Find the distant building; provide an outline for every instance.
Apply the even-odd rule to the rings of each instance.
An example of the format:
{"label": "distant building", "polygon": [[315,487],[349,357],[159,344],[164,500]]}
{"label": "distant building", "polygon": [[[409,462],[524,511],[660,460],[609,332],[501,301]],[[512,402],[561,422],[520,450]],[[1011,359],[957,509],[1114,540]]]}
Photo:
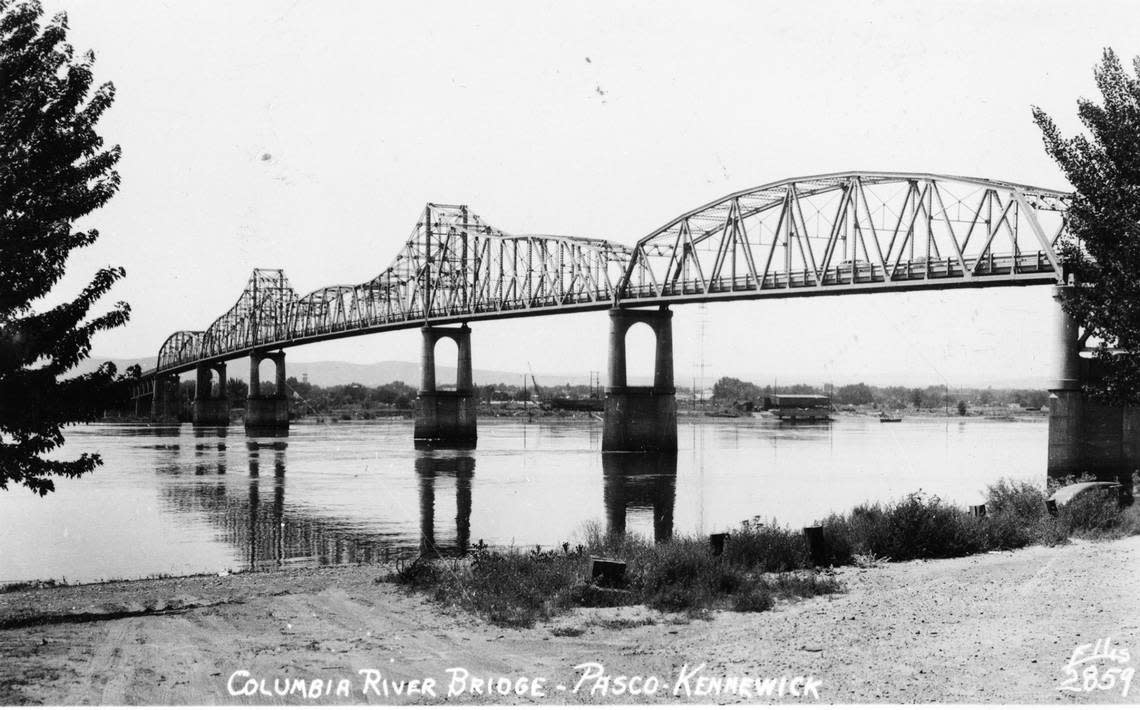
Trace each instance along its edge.
{"label": "distant building", "polygon": [[796,394],[777,394],[765,398],[766,408],[774,415],[782,420],[828,420],[832,409],[830,396],[824,395]]}

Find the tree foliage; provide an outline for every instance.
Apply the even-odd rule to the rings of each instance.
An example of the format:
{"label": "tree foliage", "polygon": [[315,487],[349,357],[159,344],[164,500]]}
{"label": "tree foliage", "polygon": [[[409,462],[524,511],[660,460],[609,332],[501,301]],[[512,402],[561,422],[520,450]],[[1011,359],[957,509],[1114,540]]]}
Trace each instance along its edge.
{"label": "tree foliage", "polygon": [[127,322],[130,307],[118,302],[107,313],[87,318],[93,306],[125,272],[120,268],[101,268],[76,299],[36,314],[32,306],[62,278],[68,253],[97,240],[97,230],[75,230],[74,223],[106,203],[118,189],[119,177],[113,168],[121,156],[118,146],[106,149],[94,126],[113,100],[113,85],[105,84],[91,92],[93,55],[89,52],[78,58],[66,42],[67,18],[61,14],[43,24],[39,2],[12,3],[0,0],[0,489],[11,483],[22,484],[42,495],[54,489],[53,476],[78,477],[101,464],[98,454],[83,454],[73,460],[51,460],[43,457],[63,443],[62,427],[97,417],[109,400],[121,394],[124,382],[109,362],[90,374],[68,378],[63,375],[89,355],[94,334]]}
{"label": "tree foliage", "polygon": [[725,402],[742,401],[757,401],[763,398],[763,391],[754,384],[731,377],[721,377],[713,386],[712,396],[714,400]]}
{"label": "tree foliage", "polygon": [[835,392],[834,399],[837,404],[861,405],[874,402],[874,394],[871,387],[862,382],[858,383],[841,386]]}
{"label": "tree foliage", "polygon": [[1041,108],[1033,107],[1034,120],[1041,130],[1048,154],[1059,164],[1075,191],[1068,217],[1070,237],[1060,246],[1061,257],[1077,288],[1068,289],[1063,306],[1099,344],[1095,357],[1104,379],[1090,383],[1089,390],[1096,396],[1118,403],[1140,402],[1140,57],[1133,60],[1133,74],[1129,74],[1113,51],[1107,48],[1093,73],[1103,101],[1099,104],[1089,99],[1078,99],[1078,116],[1089,133],[1067,138]]}

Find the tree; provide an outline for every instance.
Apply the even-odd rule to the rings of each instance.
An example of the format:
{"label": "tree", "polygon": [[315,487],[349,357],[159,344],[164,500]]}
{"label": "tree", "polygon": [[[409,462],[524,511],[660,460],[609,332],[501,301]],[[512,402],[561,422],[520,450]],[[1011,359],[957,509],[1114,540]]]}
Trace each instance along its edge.
{"label": "tree", "polygon": [[75,231],[72,224],[105,204],[117,190],[120,178],[114,169],[120,155],[118,146],[106,149],[94,126],[113,100],[113,87],[107,83],[91,92],[93,55],[89,52],[77,60],[66,41],[67,18],[60,14],[41,26],[42,9],[36,1],[16,5],[0,0],[0,489],[11,483],[25,486],[42,495],[54,490],[53,476],[76,478],[100,465],[100,455],[85,453],[70,461],[43,458],[63,443],[62,427],[96,418],[107,403],[122,398],[126,382],[109,362],[87,375],[65,378],[64,374],[89,355],[94,334],[124,324],[130,315],[127,303],[117,303],[106,313],[87,319],[92,306],[125,274],[122,268],[100,269],[75,300],[36,314],[32,304],[47,294],[63,275],[69,252],[95,242],[97,230]]}
{"label": "tree", "polygon": [[1140,57],[1133,60],[1134,77],[1127,72],[1113,51],[1107,48],[1093,73],[1104,103],[1078,99],[1078,116],[1090,134],[1064,138],[1053,120],[1038,107],[1033,107],[1034,121],[1042,131],[1046,152],[1058,163],[1075,190],[1068,214],[1068,237],[1059,248],[1062,263],[1077,287],[1066,290],[1063,306],[1099,345],[1094,356],[1103,379],[1088,384],[1088,391],[1098,398],[1121,404],[1140,402]]}
{"label": "tree", "polygon": [[842,404],[859,405],[872,403],[875,399],[871,387],[861,382],[857,384],[847,385],[839,387],[835,394],[835,399],[837,403]]}
{"label": "tree", "polygon": [[712,399],[722,402],[745,401],[755,401],[763,398],[763,391],[753,383],[730,377],[721,377],[714,385],[712,391]]}
{"label": "tree", "polygon": [[243,379],[237,378],[228,378],[226,385],[226,396],[232,405],[244,402],[248,397],[249,386]]}

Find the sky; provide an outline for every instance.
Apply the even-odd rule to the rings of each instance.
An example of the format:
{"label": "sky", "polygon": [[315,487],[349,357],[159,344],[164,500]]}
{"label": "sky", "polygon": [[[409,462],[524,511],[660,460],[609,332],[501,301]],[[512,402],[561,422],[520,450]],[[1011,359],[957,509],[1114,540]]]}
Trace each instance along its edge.
{"label": "sky", "polygon": [[[506,232],[566,234],[633,243],[676,215],[731,192],[793,176],[848,170],[914,171],[982,176],[1058,189],[1070,187],[1044,151],[1029,108],[1040,105],[1070,134],[1078,130],[1076,98],[1097,96],[1092,70],[1105,46],[1127,59],[1139,54],[1140,4],[1133,2],[888,2],[550,3],[203,2],[44,0],[46,12],[67,11],[72,45],[96,52],[95,81],[113,81],[118,97],[99,125],[107,143],[122,145],[122,189],[109,205],[87,218],[103,235],[95,245],[74,253],[53,298],[71,297],[100,265],[122,265],[129,272],[110,297],[132,304],[130,325],[99,336],[93,350],[102,357],[152,357],[173,330],[202,330],[233,304],[254,268],[283,268],[297,292],[368,280],[385,269],[408,236],[425,202],[461,203]],[[680,383],[726,375],[768,382],[984,385],[1047,383],[1055,376],[1057,307],[1047,286],[714,303],[674,308],[675,369]],[[473,360],[478,369],[571,373],[605,370],[608,316],[598,313],[473,323]],[[339,340],[290,350],[289,360],[416,361],[420,333],[414,330]],[[647,338],[630,342],[630,376],[649,372],[652,345]]]}

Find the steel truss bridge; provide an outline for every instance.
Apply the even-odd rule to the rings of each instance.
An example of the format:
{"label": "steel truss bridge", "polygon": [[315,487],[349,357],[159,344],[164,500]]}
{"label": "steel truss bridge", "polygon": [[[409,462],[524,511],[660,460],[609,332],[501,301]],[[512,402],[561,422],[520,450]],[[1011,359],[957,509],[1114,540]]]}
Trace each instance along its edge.
{"label": "steel truss bridge", "polygon": [[631,246],[599,239],[502,232],[463,206],[428,204],[392,265],[364,284],[326,286],[303,295],[296,292],[280,269],[256,269],[235,304],[203,331],[177,331],[163,343],[153,376],[177,374],[204,364],[284,347],[382,331],[487,319],[736,299],[778,298],[849,293],[1060,283],[1064,281],[1055,246],[1066,231],[1067,193],[987,179],[915,173],[851,172],[788,179],[737,192],[680,215]]}

